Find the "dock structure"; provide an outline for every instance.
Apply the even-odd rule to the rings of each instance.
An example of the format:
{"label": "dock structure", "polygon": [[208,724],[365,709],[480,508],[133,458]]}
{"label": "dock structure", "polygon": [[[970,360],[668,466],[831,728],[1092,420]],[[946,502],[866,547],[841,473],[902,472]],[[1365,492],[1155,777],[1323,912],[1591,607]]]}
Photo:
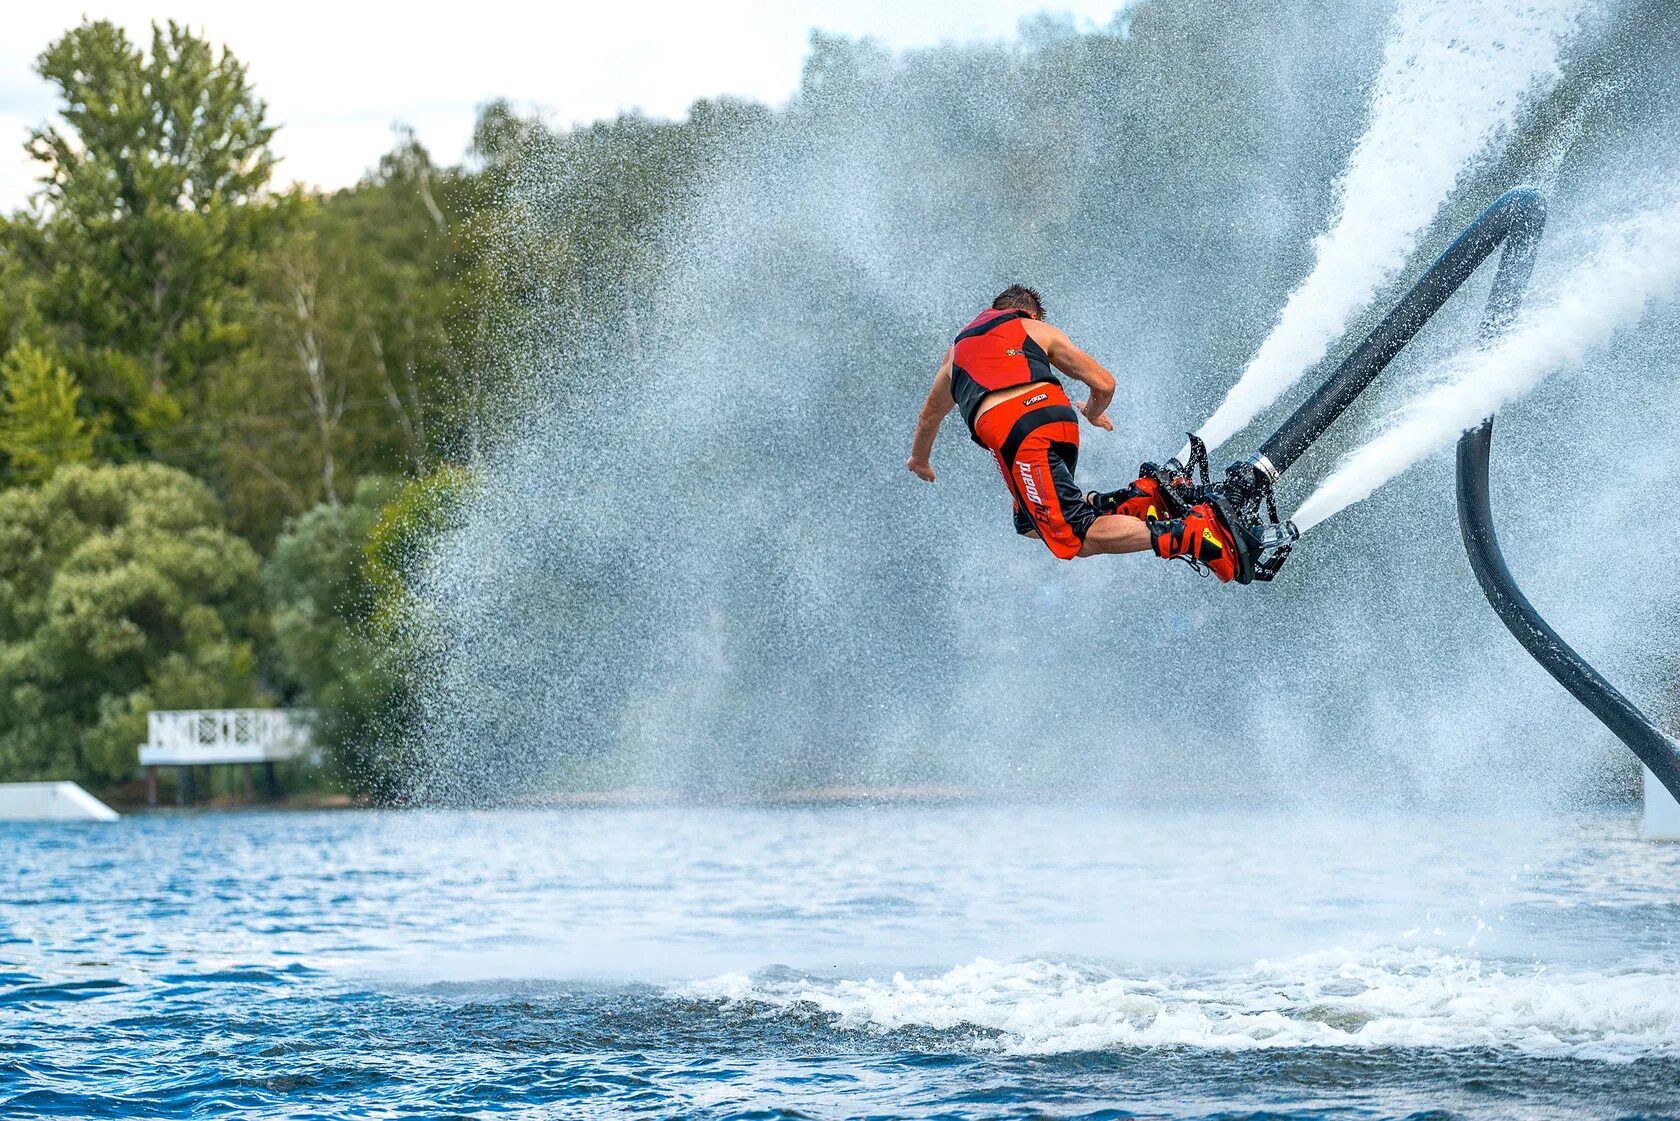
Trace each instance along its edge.
{"label": "dock structure", "polygon": [[184,805],[193,799],[193,767],[225,765],[245,766],[247,792],[251,792],[251,767],[262,766],[266,792],[271,799],[279,793],[275,765],[312,755],[309,727],[310,713],[299,710],[273,709],[156,710],[148,714],[148,741],[139,746],[139,763],[145,768],[148,805],[157,804],[157,769],[166,766],[177,767],[176,802]]}

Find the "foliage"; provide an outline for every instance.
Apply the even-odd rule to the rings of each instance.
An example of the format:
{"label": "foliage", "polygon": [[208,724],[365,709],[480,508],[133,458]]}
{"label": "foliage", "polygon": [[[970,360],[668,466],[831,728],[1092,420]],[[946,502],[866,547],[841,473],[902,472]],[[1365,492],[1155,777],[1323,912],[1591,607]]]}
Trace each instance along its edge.
{"label": "foliage", "polygon": [[352,492],[360,474],[424,471],[465,443],[483,390],[481,371],[468,359],[479,332],[474,325],[495,285],[456,279],[472,236],[464,217],[473,190],[459,172],[438,172],[413,138],[406,135],[358,187],[328,196],[297,198],[292,222],[258,268],[254,286],[253,344],[217,384],[209,410],[228,430],[220,464],[238,528],[259,540],[271,539],[282,517]]}
{"label": "foliage", "polygon": [[150,53],[140,49],[112,22],[92,21],[71,30],[41,53],[36,70],[60,94],[59,122],[34,129],[27,148],[44,171],[34,213],[13,225],[14,239],[42,277],[39,309],[66,349],[82,353],[85,381],[124,431],[143,431],[187,414],[202,397],[209,372],[245,345],[246,282],[282,211],[261,198],[274,163],[265,106],[252,90],[243,63],[173,23],[153,27]]}
{"label": "foliage", "polygon": [[373,616],[373,590],[366,577],[364,543],[399,488],[388,480],[372,476],[362,479],[350,503],[323,503],[288,521],[262,571],[263,588],[273,618],[274,677],[286,698],[299,698],[308,705],[334,704],[333,693],[342,675],[345,652],[353,633]]}
{"label": "foliage", "polygon": [[369,625],[375,611],[374,593],[366,572],[365,541],[399,488],[388,479],[364,477],[349,503],[323,503],[288,521],[263,569],[262,580],[273,621],[273,675],[286,701],[318,710],[317,736],[327,745],[336,776],[348,786],[368,788],[370,767],[360,746],[372,741],[400,694],[400,677],[388,643],[380,641]]}
{"label": "foliage", "polygon": [[0,363],[0,379],[3,383],[4,399],[0,403],[0,449],[8,457],[14,478],[36,482],[51,475],[56,466],[89,461],[93,455],[93,427],[78,411],[81,392],[71,375],[48,353],[24,341],[14,346]]}
{"label": "foliage", "polygon": [[7,351],[33,334],[41,334],[41,323],[36,305],[41,284],[39,275],[25,266],[17,253],[6,251],[6,247],[16,242],[15,223],[9,219],[0,218],[0,353]]}
{"label": "foliage", "polygon": [[387,506],[366,540],[367,576],[377,604],[375,622],[389,629],[399,624],[401,612],[406,608],[416,580],[418,564],[441,537],[459,524],[472,481],[471,473],[459,467],[445,466],[425,477],[411,481],[399,496]]}
{"label": "foliage", "polygon": [[204,484],[179,471],[153,464],[61,467],[42,487],[16,487],[0,492],[0,769],[10,778],[73,778],[93,784],[116,782],[134,771],[148,709],[260,704],[267,698],[257,681],[255,647],[261,633],[257,556],[248,544],[223,529],[219,504]]}
{"label": "foliage", "polygon": [[630,310],[646,302],[671,213],[699,194],[742,139],[773,127],[768,109],[728,99],[696,103],[688,121],[661,122],[634,115],[566,131],[493,102],[480,113],[471,166],[440,166],[407,130],[357,185],[337,192],[272,191],[274,129],[240,59],[172,22],[137,44],[110,21],[88,20],[46,46],[35,68],[59,96],[56,115],[33,131],[26,148],[42,175],[29,208],[0,221],[0,471],[17,486],[0,496],[0,777],[68,776],[107,783],[129,771],[147,707],[238,705],[269,697],[324,710],[321,734],[351,784],[392,792],[382,733],[400,725],[408,705],[406,629],[424,557],[454,524],[485,441],[521,416],[534,364],[569,373],[587,361],[586,385],[632,375],[649,345]]}
{"label": "foliage", "polygon": [[323,503],[287,522],[263,571],[263,585],[273,616],[274,677],[286,699],[319,710],[318,733],[329,748],[338,780],[389,801],[401,792],[401,747],[392,733],[402,727],[408,703],[405,672],[412,658],[402,621],[410,607],[414,561],[457,519],[468,476],[461,469],[446,467],[400,487],[386,479],[365,478],[348,504]]}

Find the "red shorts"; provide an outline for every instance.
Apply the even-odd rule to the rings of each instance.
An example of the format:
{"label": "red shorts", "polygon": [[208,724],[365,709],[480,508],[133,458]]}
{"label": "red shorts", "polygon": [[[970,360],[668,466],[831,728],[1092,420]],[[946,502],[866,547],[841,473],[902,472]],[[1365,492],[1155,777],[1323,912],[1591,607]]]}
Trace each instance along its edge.
{"label": "red shorts", "polygon": [[1079,443],[1078,417],[1064,391],[1057,385],[1046,383],[997,405],[980,416],[975,427],[975,438],[993,452],[1014,499],[1015,524],[1018,533],[1036,532],[1057,557],[1070,560],[1080,552],[1087,530],[1098,515],[1074,482]]}

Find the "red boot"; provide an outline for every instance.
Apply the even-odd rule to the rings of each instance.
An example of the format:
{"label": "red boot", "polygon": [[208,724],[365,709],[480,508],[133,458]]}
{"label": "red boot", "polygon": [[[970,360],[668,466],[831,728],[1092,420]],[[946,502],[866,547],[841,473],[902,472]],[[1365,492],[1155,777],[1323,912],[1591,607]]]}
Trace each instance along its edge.
{"label": "red boot", "polygon": [[1152,545],[1156,554],[1164,559],[1186,558],[1197,569],[1205,568],[1222,582],[1229,582],[1237,577],[1241,560],[1238,542],[1211,505],[1203,504],[1192,507],[1182,518],[1150,522]]}
{"label": "red boot", "polygon": [[1172,507],[1166,500],[1160,485],[1154,478],[1144,475],[1127,487],[1111,492],[1092,492],[1087,499],[1100,515],[1119,514],[1153,522],[1168,517]]}

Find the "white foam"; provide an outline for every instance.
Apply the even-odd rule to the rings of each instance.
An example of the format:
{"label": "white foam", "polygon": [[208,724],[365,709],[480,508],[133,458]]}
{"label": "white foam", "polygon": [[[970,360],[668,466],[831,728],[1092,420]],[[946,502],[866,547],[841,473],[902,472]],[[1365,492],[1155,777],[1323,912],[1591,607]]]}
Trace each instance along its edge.
{"label": "white foam", "polygon": [[1262,961],[1241,972],[1196,976],[1128,977],[1085,964],[1035,960],[1007,963],[979,959],[935,977],[835,981],[756,981],[738,973],[683,986],[672,995],[772,1015],[824,1013],[843,1028],[884,1031],[908,1028],[985,1031],[980,1046],[1024,1054],[1170,1046],[1233,1050],[1345,1047],[1508,1048],[1535,1055],[1623,1062],[1655,1054],[1680,1056],[1680,975],[1673,972],[1565,972],[1542,966],[1498,966],[1429,947],[1386,947],[1368,951],[1327,950],[1283,961]]}
{"label": "white foam", "polygon": [[1373,94],[1369,122],[1339,182],[1337,211],[1329,231],[1314,240],[1315,264],[1310,274],[1290,295],[1272,331],[1199,434],[1212,449],[1238,431],[1320,361],[1350,320],[1407,261],[1424,229],[1450,195],[1464,168],[1480,154],[1503,147],[1525,99],[1550,88],[1560,75],[1560,50],[1575,28],[1583,0],[1403,0]]}
{"label": "white foam", "polygon": [[1557,370],[1581,365],[1592,349],[1607,342],[1619,328],[1639,320],[1653,302],[1671,298],[1680,282],[1680,201],[1606,228],[1596,248],[1561,280],[1555,300],[1526,312],[1519,324],[1493,345],[1461,353],[1429,377],[1442,383],[1407,405],[1384,431],[1348,456],[1302,505],[1293,520],[1303,531],[1369,494],[1411,464],[1440,449]]}

